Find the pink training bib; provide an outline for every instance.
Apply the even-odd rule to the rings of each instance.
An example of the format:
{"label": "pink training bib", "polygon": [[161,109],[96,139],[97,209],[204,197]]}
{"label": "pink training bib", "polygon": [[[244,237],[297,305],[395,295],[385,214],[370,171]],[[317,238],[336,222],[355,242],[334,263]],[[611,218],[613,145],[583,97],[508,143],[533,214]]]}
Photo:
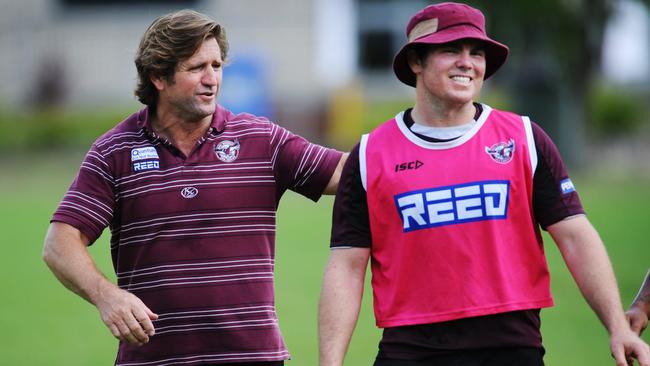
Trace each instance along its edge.
{"label": "pink training bib", "polygon": [[454,141],[433,143],[422,140],[413,134],[404,123],[401,113],[362,138],[360,149],[360,166],[362,181],[367,192],[372,238],[372,279],[375,315],[379,328],[431,323],[504,312],[553,306],[541,236],[532,209],[533,176],[537,158],[529,120],[510,113],[494,110],[484,104],[484,110],[473,129]]}

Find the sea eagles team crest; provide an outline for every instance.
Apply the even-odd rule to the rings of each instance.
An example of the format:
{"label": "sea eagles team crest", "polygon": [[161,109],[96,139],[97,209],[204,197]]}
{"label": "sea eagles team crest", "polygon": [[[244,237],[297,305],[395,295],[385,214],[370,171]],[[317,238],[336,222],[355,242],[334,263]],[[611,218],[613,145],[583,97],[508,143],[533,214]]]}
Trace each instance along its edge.
{"label": "sea eagles team crest", "polygon": [[224,162],[231,162],[237,159],[240,149],[240,144],[238,140],[231,141],[229,140],[223,140],[217,144],[214,148],[215,154],[217,155],[218,159]]}
{"label": "sea eagles team crest", "polygon": [[506,142],[500,142],[495,144],[490,147],[485,147],[486,153],[490,155],[494,161],[503,164],[510,162],[513,156],[515,149],[515,141],[512,139],[510,139]]}

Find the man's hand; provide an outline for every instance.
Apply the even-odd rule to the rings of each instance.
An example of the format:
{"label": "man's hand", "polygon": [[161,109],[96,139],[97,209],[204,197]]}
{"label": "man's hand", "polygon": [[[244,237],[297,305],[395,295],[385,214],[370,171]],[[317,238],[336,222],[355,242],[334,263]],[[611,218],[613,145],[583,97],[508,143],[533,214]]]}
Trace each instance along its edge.
{"label": "man's hand", "polygon": [[114,336],[122,341],[138,345],[146,344],[154,333],[152,321],[158,318],[139,298],[127,291],[121,289],[106,279],[96,266],[87,249],[89,242],[88,238],[77,229],[67,224],[56,222],[51,224],[45,239],[43,258],[51,270],[63,285],[97,307],[104,322]]}
{"label": "man's hand", "polygon": [[560,221],[548,227],[548,231],[556,242],[569,269],[585,299],[608,330],[610,337],[610,348],[618,366],[627,366],[629,360],[636,358],[641,366],[650,366],[650,348],[630,328],[624,314],[616,281],[613,270],[603,243],[595,229],[583,214]]}
{"label": "man's hand", "polygon": [[637,359],[640,366],[650,366],[650,347],[634,333],[631,330],[627,329],[610,335],[610,348],[617,366],[624,366],[633,365],[633,359]]}
{"label": "man's hand", "polygon": [[121,341],[140,346],[146,344],[151,336],[155,335],[155,330],[152,321],[158,319],[158,315],[154,313],[136,296],[111,284],[105,286],[100,291],[100,295],[95,303],[100,313],[102,319],[113,335]]}
{"label": "man's hand", "polygon": [[640,336],[647,327],[648,323],[648,314],[650,310],[647,305],[640,303],[633,303],[627,311],[626,316],[629,322],[631,328],[633,332]]}
{"label": "man's hand", "polygon": [[648,325],[648,318],[650,315],[650,270],[649,270],[637,295],[626,313],[626,316],[632,330],[640,336]]}

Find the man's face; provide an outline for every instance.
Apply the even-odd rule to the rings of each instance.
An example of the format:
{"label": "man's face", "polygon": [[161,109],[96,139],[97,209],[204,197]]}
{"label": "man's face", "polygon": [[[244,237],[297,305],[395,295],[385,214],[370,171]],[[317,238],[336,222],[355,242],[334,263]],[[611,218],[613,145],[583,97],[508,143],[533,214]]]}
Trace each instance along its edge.
{"label": "man's face", "polygon": [[178,63],[173,80],[159,79],[153,81],[159,91],[158,107],[168,107],[180,118],[189,121],[197,121],[213,114],[216,108],[216,100],[222,79],[222,65],[221,50],[215,38],[209,38],[203,42],[199,49],[188,59]]}
{"label": "man's face", "polygon": [[431,102],[449,104],[464,104],[472,102],[479,94],[483,83],[486,67],[485,52],[481,42],[472,40],[460,40],[460,41],[434,46],[429,50],[424,62],[411,62],[411,67],[417,78],[417,88],[422,88]]}

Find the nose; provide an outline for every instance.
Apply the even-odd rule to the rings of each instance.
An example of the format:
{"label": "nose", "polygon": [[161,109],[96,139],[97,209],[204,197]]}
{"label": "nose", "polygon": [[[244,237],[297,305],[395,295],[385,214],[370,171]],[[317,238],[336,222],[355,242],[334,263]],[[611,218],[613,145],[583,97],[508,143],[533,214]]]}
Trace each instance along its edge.
{"label": "nose", "polygon": [[471,69],[473,66],[470,51],[466,49],[464,49],[458,54],[458,58],[456,62],[456,66],[462,69]]}
{"label": "nose", "polygon": [[220,77],[221,69],[222,68],[216,69],[212,67],[208,67],[206,71],[203,74],[202,80],[201,80],[204,85],[208,85],[211,86],[217,85],[219,77]]}

